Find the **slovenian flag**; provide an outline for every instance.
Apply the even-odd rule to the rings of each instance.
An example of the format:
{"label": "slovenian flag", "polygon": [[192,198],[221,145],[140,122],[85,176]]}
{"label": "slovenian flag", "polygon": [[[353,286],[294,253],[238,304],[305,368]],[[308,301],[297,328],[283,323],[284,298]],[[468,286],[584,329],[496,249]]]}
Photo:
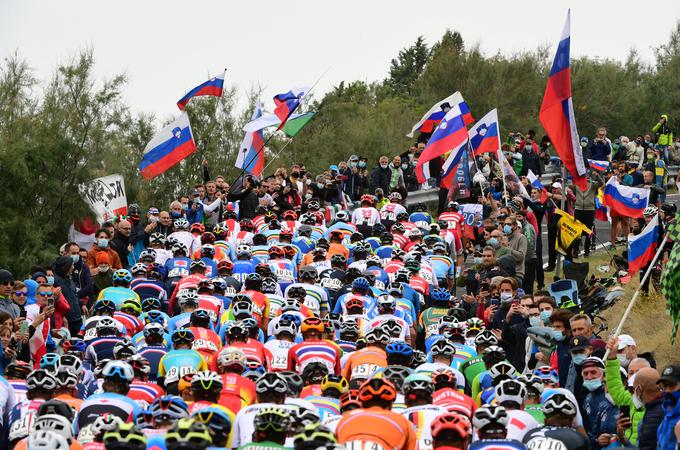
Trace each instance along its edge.
{"label": "slovenian flag", "polygon": [[624,217],[639,218],[643,217],[643,211],[648,205],[650,190],[642,188],[636,188],[620,185],[616,177],[612,177],[605,186],[604,191],[604,204],[610,208],[613,212]]}
{"label": "slovenian flag", "polygon": [[638,235],[629,234],[628,239],[628,272],[632,275],[647,265],[652,260],[657,249],[660,231],[658,219],[658,213],[653,218]]}
{"label": "slovenian flag", "polygon": [[455,167],[460,161],[465,151],[468,137],[464,116],[465,112],[461,109],[460,105],[465,103],[460,93],[456,93],[456,97],[454,100],[454,106],[450,109],[434,131],[425,148],[419,157],[415,171],[419,183],[424,183],[427,179],[423,166],[433,160],[449,152],[454,156],[450,156],[449,167]]}
{"label": "slovenian flag", "polygon": [[146,179],[150,179],[161,174],[178,163],[191,154],[195,152],[196,146],[194,141],[188,116],[186,112],[182,112],[179,117],[164,128],[147,144],[139,168],[141,175]]}
{"label": "slovenian flag", "polygon": [[309,90],[309,88],[296,88],[284,93],[275,95],[273,99],[276,106],[274,110],[274,113],[280,121],[280,124],[277,130],[283,127],[288,119],[301,103],[301,100]]}
{"label": "slovenian flag", "polygon": [[211,96],[222,97],[224,81],[226,71],[221,74],[212,78],[205,82],[197,86],[191,90],[177,102],[177,105],[180,110],[183,110],[191,99],[198,96]]}
{"label": "slovenian flag", "polygon": [[545,203],[548,199],[547,191],[540,181],[530,168],[527,173],[527,177],[532,187],[537,189],[541,191],[541,197],[540,199],[541,203]]}
{"label": "slovenian flag", "polygon": [[604,161],[588,159],[589,165],[591,169],[596,170],[602,172],[604,172],[608,170],[610,164],[609,161]]}
{"label": "slovenian flag", "polygon": [[477,156],[487,152],[494,152],[501,149],[497,112],[494,108],[475,124],[471,128],[468,132],[473,155]]}
{"label": "slovenian flag", "polygon": [[[264,141],[263,128],[252,132],[247,131],[240,147],[235,166],[240,169],[259,177],[264,167]],[[250,120],[256,120],[262,116],[262,103],[258,101],[252,116]]]}
{"label": "slovenian flag", "polygon": [[461,100],[460,93],[456,92],[446,98],[434,104],[422,117],[419,122],[414,125],[411,132],[406,136],[412,138],[415,132],[426,133],[432,133],[437,126],[450,110],[458,103],[466,125],[468,125],[474,121],[467,103]]}
{"label": "slovenian flag", "polygon": [[539,119],[547,133],[558,155],[573,178],[574,182],[582,191],[586,191],[587,187],[586,175],[587,171],[580,146],[578,133],[575,121],[571,90],[570,49],[570,13],[569,11],[562,34],[550,72],[549,77],[539,115]]}

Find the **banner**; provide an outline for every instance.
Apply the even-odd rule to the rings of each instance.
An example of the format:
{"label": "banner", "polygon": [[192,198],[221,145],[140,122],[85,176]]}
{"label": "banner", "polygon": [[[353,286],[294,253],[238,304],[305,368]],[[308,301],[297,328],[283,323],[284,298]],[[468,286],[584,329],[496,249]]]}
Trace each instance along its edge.
{"label": "banner", "polygon": [[461,160],[456,169],[452,185],[453,198],[456,199],[469,198],[471,194],[470,189],[469,160],[467,152],[466,150]]}
{"label": "banner", "polygon": [[570,247],[583,233],[590,234],[593,232],[579,221],[575,220],[573,216],[562,210],[556,208],[554,213],[560,216],[557,224],[558,228],[558,233],[555,245],[556,251],[563,255],[567,256]]}
{"label": "banner", "polygon": [[123,177],[117,174],[107,176],[95,179],[88,183],[79,186],[79,192],[84,199],[90,206],[97,216],[97,222],[102,223],[112,220],[115,216],[127,214],[127,202]]}
{"label": "banner", "polygon": [[474,228],[478,228],[483,226],[483,205],[479,204],[460,204],[459,209],[460,213],[463,215],[465,223],[464,233],[470,239],[475,240]]}
{"label": "banner", "polygon": [[504,187],[510,198],[517,196],[521,196],[528,199],[531,199],[527,191],[507,159],[503,151],[496,152],[501,170],[503,175]]}

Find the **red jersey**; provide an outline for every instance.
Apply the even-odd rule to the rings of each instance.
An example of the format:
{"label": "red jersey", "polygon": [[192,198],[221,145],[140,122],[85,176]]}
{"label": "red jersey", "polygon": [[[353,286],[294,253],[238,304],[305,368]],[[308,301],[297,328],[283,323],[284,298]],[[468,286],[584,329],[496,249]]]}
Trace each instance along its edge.
{"label": "red jersey", "polygon": [[232,373],[226,373],[221,375],[223,382],[223,386],[218,403],[227,408],[235,414],[241,409],[254,403],[256,398],[255,383],[251,380],[240,375]]}
{"label": "red jersey", "polygon": [[299,396],[299,398],[304,399],[311,396],[322,396],[321,384],[313,384],[311,385],[305,386],[302,390]]}
{"label": "red jersey", "polygon": [[439,215],[438,220],[442,220],[448,222],[448,231],[452,232],[457,238],[462,238],[465,225],[465,221],[464,217],[461,213],[457,212],[448,212],[448,211]]}
{"label": "red jersey", "polygon": [[408,242],[409,244],[409,240],[405,235],[399,234],[393,234],[393,244],[398,246],[400,249],[404,249],[404,248]]}
{"label": "red jersey", "polygon": [[[266,349],[262,343],[257,340],[249,339],[247,343],[237,342],[227,345],[230,347],[236,348],[242,351],[245,355],[248,362],[255,363],[266,368],[266,362],[270,352]],[[212,358],[208,365],[210,370],[217,371],[217,354]]]}
{"label": "red jersey", "polygon": [[418,275],[412,275],[409,280],[409,285],[415,290],[419,292],[424,295],[429,295],[429,285],[425,279]]}
{"label": "red jersey", "polygon": [[207,361],[219,352],[222,347],[222,342],[219,336],[212,330],[200,327],[192,327],[194,326],[188,328],[193,332],[195,339],[192,345],[192,349],[198,351],[205,359]]}
{"label": "red jersey", "polygon": [[448,411],[462,414],[469,418],[472,417],[478,406],[472,398],[451,388],[444,388],[434,392],[433,397],[432,404],[436,406],[441,406],[447,409]]}
{"label": "red jersey", "polygon": [[342,351],[335,343],[325,340],[310,340],[301,342],[290,348],[288,355],[288,369],[296,372],[301,373],[306,365],[312,362],[320,362],[327,366],[330,372],[339,375],[341,370],[341,360]]}
{"label": "red jersey", "polygon": [[220,299],[214,296],[205,294],[200,294],[198,297],[198,309],[203,309],[207,310],[213,323],[213,326],[217,324],[219,319],[224,311],[224,302]]}
{"label": "red jersey", "polygon": [[178,281],[172,294],[169,300],[169,311],[173,311],[176,297],[178,292],[182,289],[186,289],[190,286],[197,286],[199,281],[206,279],[208,278],[201,274],[191,274],[184,277]]}

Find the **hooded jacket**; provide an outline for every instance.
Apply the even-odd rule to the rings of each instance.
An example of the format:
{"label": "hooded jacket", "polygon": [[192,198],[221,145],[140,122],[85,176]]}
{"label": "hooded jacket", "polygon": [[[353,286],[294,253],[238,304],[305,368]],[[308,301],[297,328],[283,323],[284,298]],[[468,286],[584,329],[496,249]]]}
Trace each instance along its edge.
{"label": "hooded jacket", "polygon": [[666,119],[665,123],[658,122],[653,128],[652,130],[657,138],[657,142],[659,145],[666,146],[672,145],[673,141],[673,132],[670,128],[668,124],[668,116],[665,114],[661,116],[661,117]]}
{"label": "hooded jacket", "polygon": [[82,308],[82,303],[77,297],[74,283],[67,274],[68,270],[72,265],[72,258],[65,256],[60,256],[55,261],[53,265],[54,277],[54,286],[61,288],[61,293],[68,303],[71,308],[65,317],[69,322],[74,323],[82,320],[81,312]]}

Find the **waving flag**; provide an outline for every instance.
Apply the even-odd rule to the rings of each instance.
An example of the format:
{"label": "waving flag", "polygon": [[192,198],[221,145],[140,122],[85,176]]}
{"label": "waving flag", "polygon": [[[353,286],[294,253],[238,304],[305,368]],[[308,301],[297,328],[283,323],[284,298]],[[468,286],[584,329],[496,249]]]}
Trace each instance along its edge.
{"label": "waving flag", "polygon": [[532,187],[537,189],[541,191],[541,197],[540,199],[541,203],[545,203],[547,201],[548,197],[546,188],[542,184],[535,174],[529,169],[527,174],[527,178],[529,181]]}
{"label": "waving flag", "polygon": [[487,152],[493,152],[498,151],[501,147],[497,114],[497,110],[493,109],[475,124],[471,128],[468,132],[473,155],[477,156]]}
{"label": "waving flag", "polygon": [[467,150],[470,142],[466,140],[459,148],[455,149],[449,154],[442,167],[442,171],[440,187],[451,190],[451,186],[454,185],[454,198],[464,198],[469,189],[470,182],[469,177],[469,168],[467,154]]}
{"label": "waving flag", "polygon": [[518,195],[531,200],[531,198],[517,175],[505,156],[504,152],[499,150],[497,153],[498,161],[502,171],[504,188],[511,197]]}
{"label": "waving flag", "polygon": [[[243,140],[234,166],[247,172],[259,177],[264,167],[264,141],[263,130],[260,129],[252,132],[247,132]],[[259,100],[252,115],[251,120],[256,120],[262,116],[262,105]]]}
{"label": "waving flag", "polygon": [[223,86],[226,71],[221,74],[216,76],[192,89],[180,99],[177,103],[179,109],[182,111],[193,97],[202,96],[212,96],[221,97],[223,92]]}
{"label": "waving flag", "polygon": [[288,119],[290,117],[300,104],[302,98],[309,90],[309,88],[296,88],[282,94],[278,94],[274,96],[274,102],[276,106],[274,113],[280,121],[279,130],[283,127]]}
{"label": "waving flag", "polygon": [[[678,329],[680,326],[680,289],[677,288],[680,283],[680,245],[673,245],[669,255],[667,263],[664,266],[661,279],[661,289],[666,302],[666,309],[671,318],[672,324],[671,339],[671,343],[674,344]],[[667,231],[667,238],[673,242],[680,242],[680,214],[679,212],[668,226]]]}
{"label": "waving flag", "polygon": [[629,234],[628,239],[628,272],[632,275],[647,265],[653,258],[657,249],[660,231],[657,213],[638,235]]}
{"label": "waving flag", "polygon": [[464,112],[460,109],[460,104],[465,103],[461,94],[457,93],[454,102],[454,106],[450,109],[434,131],[421,155],[418,157],[418,161],[415,170],[417,178],[420,183],[424,183],[427,178],[424,171],[423,166],[430,161],[441,156],[450,151],[454,154],[449,164],[450,168],[456,166],[460,161],[465,151],[465,147],[468,137],[464,116]]}
{"label": "waving flag", "polygon": [[557,153],[574,180],[575,184],[583,191],[587,190],[586,169],[581,149],[575,119],[571,91],[570,48],[570,11],[567,18],[551,69],[539,115],[539,119],[547,133]]}
{"label": "waving flag", "polygon": [[604,171],[608,170],[610,164],[609,161],[604,161],[588,159],[589,165],[591,169],[596,170],[602,172],[606,172]]}
{"label": "waving flag", "polygon": [[414,133],[417,131],[421,133],[432,133],[440,122],[453,107],[458,103],[463,114],[466,125],[471,124],[474,120],[467,105],[463,100],[460,104],[462,99],[459,92],[455,92],[455,93],[444,99],[434,104],[423,116],[419,122],[414,125],[407,137],[413,137]]}
{"label": "waving flag", "polygon": [[605,186],[604,191],[604,204],[610,208],[614,212],[624,217],[639,218],[643,217],[643,211],[648,205],[650,190],[642,188],[636,188],[620,185],[616,177],[612,177]]}
{"label": "waving flag", "polygon": [[161,174],[178,163],[191,154],[195,152],[196,146],[194,141],[188,116],[186,112],[182,112],[179,117],[164,128],[148,143],[144,151],[143,158],[139,166],[140,174],[146,179],[150,179]]}
{"label": "waving flag", "polygon": [[602,187],[598,189],[598,192],[595,198],[595,219],[606,222],[611,220],[610,219],[607,206],[604,203],[604,190]]}

